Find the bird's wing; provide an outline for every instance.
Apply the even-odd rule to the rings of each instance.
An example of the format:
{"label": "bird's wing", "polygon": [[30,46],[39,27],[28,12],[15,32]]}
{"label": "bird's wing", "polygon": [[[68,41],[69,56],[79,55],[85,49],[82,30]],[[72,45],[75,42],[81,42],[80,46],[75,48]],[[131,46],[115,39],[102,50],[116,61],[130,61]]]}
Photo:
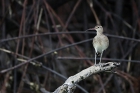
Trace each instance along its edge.
{"label": "bird's wing", "polygon": [[103,35],[103,39],[105,43],[106,41],[107,48],[109,45],[109,40],[107,36]]}

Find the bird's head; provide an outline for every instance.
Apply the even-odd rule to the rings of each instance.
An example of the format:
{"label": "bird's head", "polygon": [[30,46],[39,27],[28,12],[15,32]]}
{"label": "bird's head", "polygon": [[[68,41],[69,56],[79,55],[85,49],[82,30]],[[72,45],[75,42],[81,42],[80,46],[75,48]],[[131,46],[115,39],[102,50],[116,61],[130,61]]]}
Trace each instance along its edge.
{"label": "bird's head", "polygon": [[99,33],[103,33],[103,27],[101,25],[97,25],[93,28],[87,29],[90,30],[96,30],[98,34]]}
{"label": "bird's head", "polygon": [[94,30],[98,31],[96,32],[99,33],[103,33],[103,27],[100,25],[96,25],[94,28]]}

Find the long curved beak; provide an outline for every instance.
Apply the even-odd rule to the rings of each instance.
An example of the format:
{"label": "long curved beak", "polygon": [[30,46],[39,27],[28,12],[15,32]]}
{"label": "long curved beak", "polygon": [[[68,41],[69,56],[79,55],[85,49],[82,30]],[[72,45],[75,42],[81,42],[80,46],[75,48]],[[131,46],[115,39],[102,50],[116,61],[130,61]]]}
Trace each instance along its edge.
{"label": "long curved beak", "polygon": [[94,30],[95,30],[95,28],[90,28],[85,31]]}
{"label": "long curved beak", "polygon": [[95,30],[95,28],[90,28],[87,30]]}

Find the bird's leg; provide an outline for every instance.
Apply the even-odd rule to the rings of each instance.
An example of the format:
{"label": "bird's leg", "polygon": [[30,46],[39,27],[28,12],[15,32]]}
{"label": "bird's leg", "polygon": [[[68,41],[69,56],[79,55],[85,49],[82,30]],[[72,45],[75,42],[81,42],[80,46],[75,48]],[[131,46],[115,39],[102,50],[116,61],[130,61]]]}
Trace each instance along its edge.
{"label": "bird's leg", "polygon": [[101,63],[101,60],[103,52],[102,50],[100,58],[100,62],[98,63]]}
{"label": "bird's leg", "polygon": [[95,65],[96,63],[96,51],[95,53]]}

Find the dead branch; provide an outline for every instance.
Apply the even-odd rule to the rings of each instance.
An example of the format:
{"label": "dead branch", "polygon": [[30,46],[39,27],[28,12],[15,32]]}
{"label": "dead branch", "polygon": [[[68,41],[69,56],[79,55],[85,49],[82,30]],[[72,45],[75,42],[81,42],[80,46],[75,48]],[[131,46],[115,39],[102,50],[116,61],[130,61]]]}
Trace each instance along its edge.
{"label": "dead branch", "polygon": [[94,65],[86,69],[85,69],[73,76],[71,76],[66,80],[64,84],[57,88],[53,93],[73,93],[74,89],[75,91],[76,85],[77,83],[84,79],[85,79],[90,76],[94,74],[96,74],[100,72],[107,71],[109,71],[115,68],[120,65],[120,63],[114,62],[110,62],[106,63],[102,63]]}

